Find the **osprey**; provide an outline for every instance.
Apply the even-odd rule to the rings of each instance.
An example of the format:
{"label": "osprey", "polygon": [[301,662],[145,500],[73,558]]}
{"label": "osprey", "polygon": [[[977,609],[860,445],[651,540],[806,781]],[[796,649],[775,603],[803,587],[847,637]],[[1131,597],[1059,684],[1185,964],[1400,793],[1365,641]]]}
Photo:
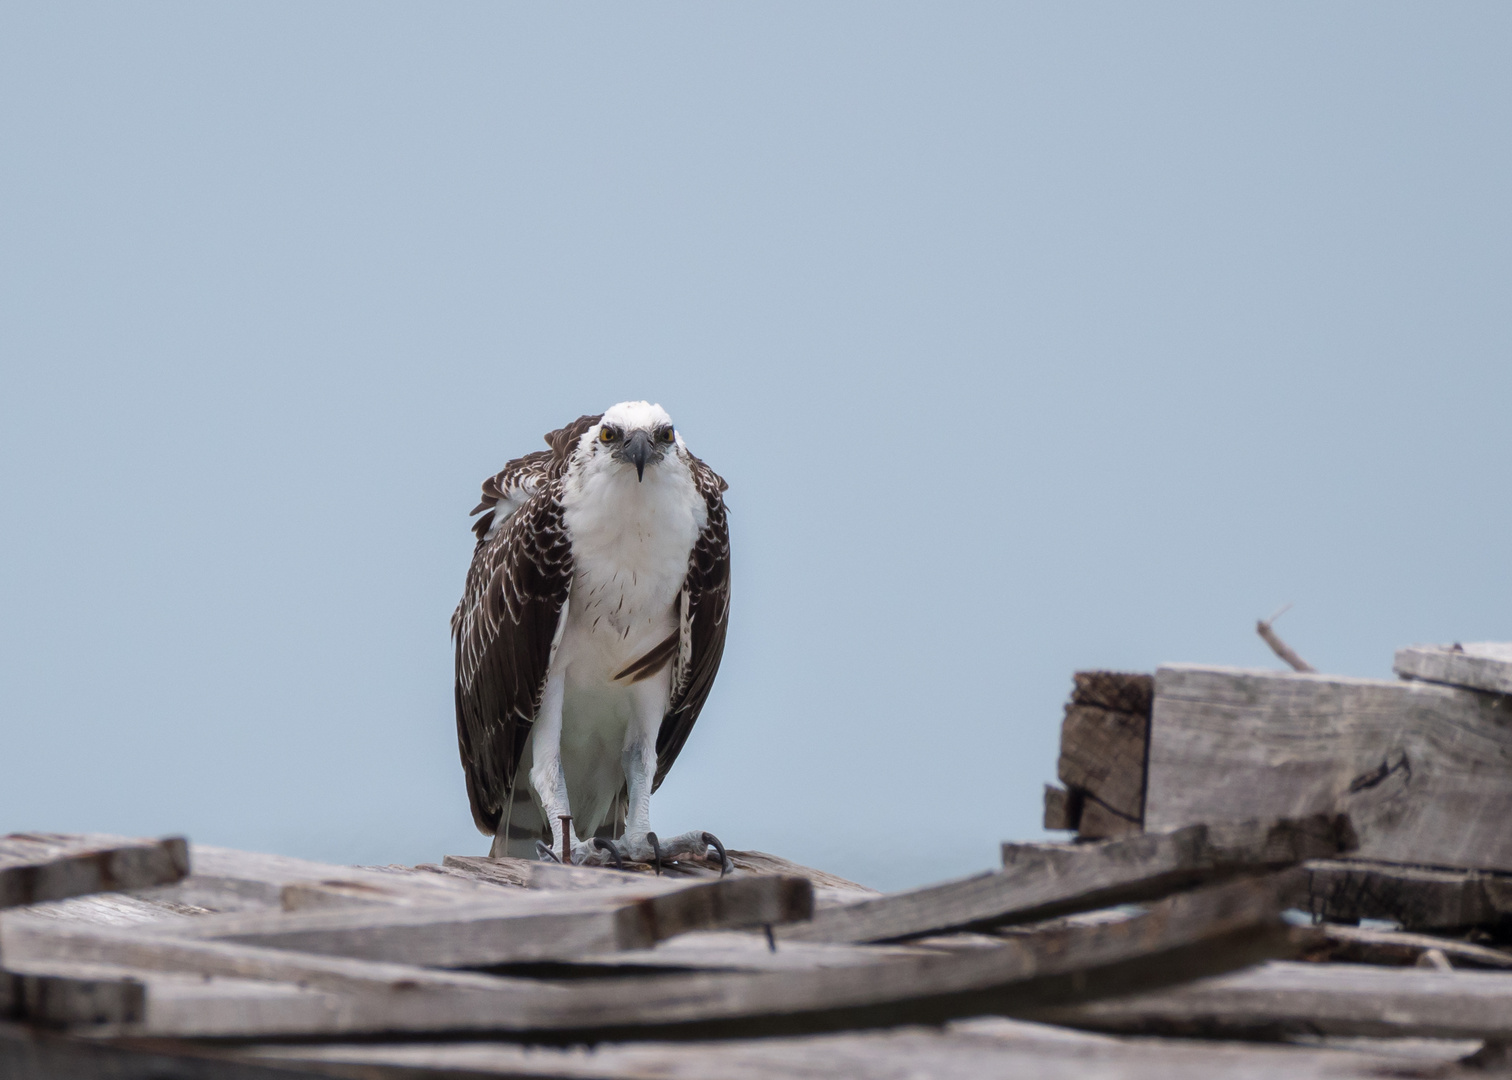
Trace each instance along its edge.
{"label": "osprey", "polygon": [[455,648],[455,701],[459,745],[474,822],[492,840],[492,856],[563,852],[563,818],[569,817],[572,862],[653,861],[725,849],[711,833],[693,832],[660,841],[651,829],[648,802],[677,757],[704,705],[718,669],[726,636],[730,584],[725,482],[687,448],[663,408],[643,402],[623,402],[598,415],[584,416],[544,437],[550,449],[526,454],[484,482],[473,529],[478,538],[462,598],[450,622]]}

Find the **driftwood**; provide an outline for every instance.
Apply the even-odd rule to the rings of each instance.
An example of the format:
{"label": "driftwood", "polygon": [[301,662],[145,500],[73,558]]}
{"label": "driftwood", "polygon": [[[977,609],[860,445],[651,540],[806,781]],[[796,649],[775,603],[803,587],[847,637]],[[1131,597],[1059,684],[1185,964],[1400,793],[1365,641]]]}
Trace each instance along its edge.
{"label": "driftwood", "polygon": [[1359,836],[1361,857],[1418,865],[1512,870],[1512,835],[1504,825],[1512,816],[1512,699],[1440,685],[1178,665],[1160,668],[1151,731],[1145,828],[1168,829],[1197,821],[1347,812]]}
{"label": "driftwood", "polygon": [[134,840],[111,836],[28,833],[0,837],[0,908],[28,905],[108,890],[131,889],[178,881],[188,873],[187,845],[181,837],[154,841]]}

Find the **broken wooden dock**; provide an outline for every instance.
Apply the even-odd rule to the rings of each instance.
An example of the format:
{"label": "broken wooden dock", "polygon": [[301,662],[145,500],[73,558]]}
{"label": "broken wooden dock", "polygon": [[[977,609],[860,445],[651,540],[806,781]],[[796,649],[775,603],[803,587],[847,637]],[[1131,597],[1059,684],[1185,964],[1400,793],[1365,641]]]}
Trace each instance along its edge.
{"label": "broken wooden dock", "polygon": [[1068,842],[1004,843],[1001,870],[887,895],[767,854],[730,851],[731,871],[699,861],[621,870],[461,856],[418,867],[345,867],[166,840],[17,833],[0,841],[0,1076],[241,1078],[482,1076],[547,1077],[1125,1077],[1479,1075],[1503,1066],[1512,1036],[1512,848],[1496,826],[1512,793],[1512,728],[1496,649],[1403,650],[1401,683],[1173,665],[1152,675],[1078,673],[1063,727],[1060,786],[1046,791],[1047,826],[1078,832]]}

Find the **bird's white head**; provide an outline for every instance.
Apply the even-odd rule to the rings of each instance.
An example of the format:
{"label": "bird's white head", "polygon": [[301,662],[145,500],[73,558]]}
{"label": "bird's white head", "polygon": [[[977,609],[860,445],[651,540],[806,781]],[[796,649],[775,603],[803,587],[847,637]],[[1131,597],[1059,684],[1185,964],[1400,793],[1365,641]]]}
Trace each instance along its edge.
{"label": "bird's white head", "polygon": [[641,401],[619,403],[606,410],[598,425],[586,432],[585,443],[593,457],[636,469],[637,480],[643,480],[647,468],[657,468],[670,454],[675,455],[682,442],[667,412],[659,405]]}

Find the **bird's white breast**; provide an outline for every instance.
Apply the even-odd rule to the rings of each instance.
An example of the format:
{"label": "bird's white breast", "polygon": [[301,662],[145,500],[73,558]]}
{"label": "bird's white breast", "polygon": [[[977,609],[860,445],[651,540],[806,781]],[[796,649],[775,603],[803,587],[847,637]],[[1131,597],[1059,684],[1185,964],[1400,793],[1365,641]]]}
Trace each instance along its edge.
{"label": "bird's white breast", "polygon": [[693,544],[707,522],[707,505],[693,482],[685,463],[672,453],[638,481],[633,470],[604,462],[569,472],[563,494],[564,520],[571,540],[575,573],[569,604],[568,636],[579,639],[572,650],[574,661],[587,661],[595,653],[616,670],[666,637],[676,624],[672,605],[684,581]]}

